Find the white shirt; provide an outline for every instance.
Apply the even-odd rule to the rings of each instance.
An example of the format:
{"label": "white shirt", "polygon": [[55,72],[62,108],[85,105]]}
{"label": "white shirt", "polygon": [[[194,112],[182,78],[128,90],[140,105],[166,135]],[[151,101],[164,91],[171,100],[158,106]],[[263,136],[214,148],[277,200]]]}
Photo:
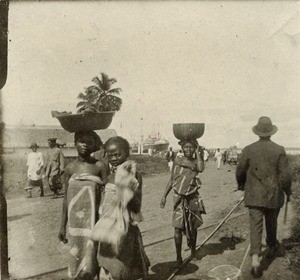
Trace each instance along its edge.
{"label": "white shirt", "polygon": [[183,157],[184,156],[183,152],[178,152],[177,155],[177,157]]}
{"label": "white shirt", "polygon": [[209,154],[207,150],[204,150],[204,152],[203,157],[206,162],[207,158],[208,160]]}
{"label": "white shirt", "polygon": [[216,151],[215,154],[215,156],[213,157],[218,158],[222,158],[222,153],[220,151]]}
{"label": "white shirt", "polygon": [[28,170],[27,175],[28,173],[28,178],[32,180],[38,180],[42,178],[41,173],[39,176],[36,172],[41,169],[42,166],[44,165],[42,153],[38,152],[32,152],[28,154],[27,161]]}

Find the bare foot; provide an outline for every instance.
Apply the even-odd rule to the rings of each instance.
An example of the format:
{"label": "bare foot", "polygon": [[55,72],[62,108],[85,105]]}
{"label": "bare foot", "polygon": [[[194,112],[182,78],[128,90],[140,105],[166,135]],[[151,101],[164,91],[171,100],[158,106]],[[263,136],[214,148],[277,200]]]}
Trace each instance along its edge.
{"label": "bare foot", "polygon": [[174,269],[180,268],[181,267],[183,263],[182,258],[178,259],[177,259],[175,264],[173,266]]}
{"label": "bare foot", "polygon": [[196,249],[191,249],[191,259],[194,260],[198,260],[197,253]]}

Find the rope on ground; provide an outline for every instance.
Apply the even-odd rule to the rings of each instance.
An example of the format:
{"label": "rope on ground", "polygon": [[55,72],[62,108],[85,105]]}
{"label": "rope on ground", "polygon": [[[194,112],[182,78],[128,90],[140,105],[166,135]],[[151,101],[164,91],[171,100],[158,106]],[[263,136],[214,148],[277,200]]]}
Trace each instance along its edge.
{"label": "rope on ground", "polygon": [[[208,240],[214,235],[227,220],[229,217],[240,204],[244,201],[244,196],[243,198],[239,200],[239,201],[231,210],[226,216],[218,225],[211,233],[200,245],[196,246],[196,249],[198,249],[205,245]],[[190,256],[184,260],[182,265],[174,271],[171,275],[167,280],[169,280],[173,279],[180,270],[187,264],[191,261],[192,257]]]}
{"label": "rope on ground", "polygon": [[[169,224],[164,224],[158,227],[153,228],[141,231],[141,234],[144,235],[146,233],[164,228],[169,227]],[[210,211],[205,214],[215,213],[222,212],[227,208],[227,207],[232,205],[232,202],[229,203],[223,206],[223,208],[217,211]],[[214,223],[210,225],[214,225],[217,223]],[[207,201],[207,199],[204,200]]]}
{"label": "rope on ground", "polygon": [[[170,236],[172,237],[168,237],[154,242],[149,243],[144,245],[144,248],[159,244],[160,243],[170,240],[174,239],[174,236]],[[214,223],[212,223],[203,227],[198,228],[197,230],[198,232],[211,227],[217,225],[215,224],[219,224],[216,222]],[[243,213],[239,213],[233,216],[228,218],[228,220],[234,219],[241,216],[246,214],[248,212],[241,212]],[[186,250],[185,248],[185,251],[189,251],[190,249],[191,248],[187,248]]]}
{"label": "rope on ground", "polygon": [[239,277],[238,275],[238,280],[241,275],[242,269],[244,265],[246,259],[249,253],[250,249],[250,242],[245,253],[241,264],[239,269],[240,273]]}

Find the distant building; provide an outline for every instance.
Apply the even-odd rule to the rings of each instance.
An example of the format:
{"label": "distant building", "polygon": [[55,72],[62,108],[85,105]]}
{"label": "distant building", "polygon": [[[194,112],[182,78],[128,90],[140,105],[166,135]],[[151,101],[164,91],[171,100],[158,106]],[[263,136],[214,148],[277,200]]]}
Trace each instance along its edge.
{"label": "distant building", "polygon": [[[62,148],[64,155],[68,157],[76,156],[77,154],[74,143],[74,133],[70,133],[57,126],[6,126],[3,132],[3,145],[4,153],[21,153],[28,154],[30,143],[36,142],[40,148],[39,149],[42,153],[48,149],[48,143],[47,139],[54,137],[58,139],[57,142],[64,145]],[[102,143],[106,141],[111,137],[117,136],[116,129],[107,129],[105,130],[100,130],[95,132],[100,136]]]}

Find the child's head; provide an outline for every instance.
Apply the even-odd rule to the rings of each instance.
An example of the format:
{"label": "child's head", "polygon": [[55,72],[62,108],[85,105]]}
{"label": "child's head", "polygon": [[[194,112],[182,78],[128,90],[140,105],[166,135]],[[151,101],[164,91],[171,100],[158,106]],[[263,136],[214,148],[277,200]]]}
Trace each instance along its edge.
{"label": "child's head", "polygon": [[179,144],[181,147],[185,157],[190,158],[192,158],[195,152],[197,147],[198,147],[198,143],[196,139],[189,139],[187,140],[183,140],[179,142]]}
{"label": "child's head", "polygon": [[75,132],[74,139],[75,145],[79,154],[82,155],[89,155],[94,152],[100,149],[100,148],[103,144],[100,138],[97,133],[91,130],[86,130],[88,131],[83,131]]}
{"label": "child's head", "polygon": [[108,140],[107,141],[104,146],[105,150],[106,151],[109,163],[113,166],[117,166],[123,163],[128,159],[130,151],[130,146],[127,140],[119,136],[115,137],[113,137]]}

